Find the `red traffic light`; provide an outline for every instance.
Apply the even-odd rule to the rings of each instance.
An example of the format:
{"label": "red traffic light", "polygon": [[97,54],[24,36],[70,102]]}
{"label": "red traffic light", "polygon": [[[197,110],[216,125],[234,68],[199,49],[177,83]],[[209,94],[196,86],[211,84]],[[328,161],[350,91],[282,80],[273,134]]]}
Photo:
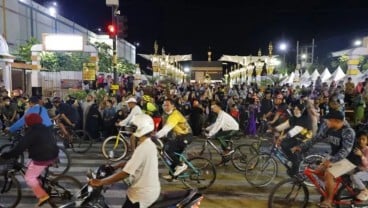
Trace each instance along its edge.
{"label": "red traffic light", "polygon": [[108,25],[107,29],[110,36],[111,37],[115,36],[117,31],[116,28],[116,26],[112,24]]}

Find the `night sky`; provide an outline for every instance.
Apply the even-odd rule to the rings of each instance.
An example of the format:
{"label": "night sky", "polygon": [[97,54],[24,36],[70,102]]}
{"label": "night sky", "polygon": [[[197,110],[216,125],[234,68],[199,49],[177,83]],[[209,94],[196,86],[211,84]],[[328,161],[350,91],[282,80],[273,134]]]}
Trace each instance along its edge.
{"label": "night sky", "polygon": [[[313,37],[317,43],[316,54],[316,60],[326,58],[328,52],[345,49],[351,46],[354,39],[368,35],[368,0],[286,0],[282,1],[252,0],[235,1],[231,0],[214,0],[210,1],[192,0],[120,0],[120,12],[128,18],[128,35],[127,40],[132,43],[139,42],[138,53],[153,53],[153,42],[157,39],[160,46],[164,45],[167,53],[174,54],[193,54],[193,60],[206,60],[208,46],[213,50],[213,59],[218,59],[222,54],[245,55],[256,55],[259,48],[266,54],[269,40],[276,44],[285,40],[290,46],[287,57],[289,62],[295,62],[295,49],[297,39],[302,43],[310,43]],[[57,0],[60,14],[93,31],[97,31],[97,28],[105,29],[111,19],[111,9],[105,5],[105,0]],[[46,5],[50,1],[36,0],[36,2]]]}

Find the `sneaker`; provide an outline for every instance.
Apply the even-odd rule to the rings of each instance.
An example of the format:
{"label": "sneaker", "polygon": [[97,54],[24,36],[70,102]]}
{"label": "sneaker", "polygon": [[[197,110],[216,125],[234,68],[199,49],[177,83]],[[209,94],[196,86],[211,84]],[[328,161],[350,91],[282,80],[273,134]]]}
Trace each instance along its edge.
{"label": "sneaker", "polygon": [[357,195],[357,199],[361,200],[359,201],[364,201],[368,200],[368,191],[364,190],[363,190]]}
{"label": "sneaker", "polygon": [[184,162],[182,165],[178,165],[175,167],[175,171],[173,175],[176,176],[180,175],[183,171],[185,171],[188,167]]}
{"label": "sneaker", "polygon": [[39,199],[37,206],[38,204],[38,208],[39,207],[43,205],[49,200],[50,196],[48,195],[45,196],[40,198]]}
{"label": "sneaker", "polygon": [[229,156],[234,153],[234,150],[232,149],[230,150],[224,150],[222,154],[224,156]]}
{"label": "sneaker", "polygon": [[179,181],[173,176],[171,175],[165,175],[161,177],[168,181],[173,182]]}

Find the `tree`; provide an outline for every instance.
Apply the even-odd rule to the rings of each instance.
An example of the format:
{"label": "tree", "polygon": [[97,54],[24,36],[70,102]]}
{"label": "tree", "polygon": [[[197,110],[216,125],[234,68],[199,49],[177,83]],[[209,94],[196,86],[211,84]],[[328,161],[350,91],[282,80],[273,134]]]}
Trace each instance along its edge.
{"label": "tree", "polygon": [[90,44],[97,48],[99,60],[98,64],[98,68],[100,72],[112,72],[112,48],[107,44],[103,42],[96,42],[92,44]]}
{"label": "tree", "polygon": [[39,44],[40,42],[39,40],[33,37],[29,38],[24,44],[20,44],[15,50],[16,60],[27,62],[31,62],[31,47],[36,44]]}
{"label": "tree", "polygon": [[117,72],[123,74],[135,73],[136,69],[136,65],[129,63],[126,59],[120,58],[118,59],[117,68]]}

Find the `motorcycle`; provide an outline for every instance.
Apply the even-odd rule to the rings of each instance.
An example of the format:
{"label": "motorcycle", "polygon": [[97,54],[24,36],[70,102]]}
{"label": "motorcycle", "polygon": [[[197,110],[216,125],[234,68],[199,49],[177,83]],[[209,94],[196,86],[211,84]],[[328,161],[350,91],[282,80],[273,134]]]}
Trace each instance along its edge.
{"label": "motorcycle", "polygon": [[[155,203],[150,206],[150,208],[199,208],[200,204],[204,197],[197,189],[187,189],[189,190],[170,191],[161,193],[158,199]],[[102,193],[108,189],[105,187],[92,187],[87,182],[81,189],[71,202],[68,203],[59,207],[60,208],[109,208],[109,207]],[[94,174],[91,170],[87,174],[87,178],[91,179],[95,178],[100,179],[107,177],[113,174],[115,170],[112,166],[108,165],[101,165]]]}

